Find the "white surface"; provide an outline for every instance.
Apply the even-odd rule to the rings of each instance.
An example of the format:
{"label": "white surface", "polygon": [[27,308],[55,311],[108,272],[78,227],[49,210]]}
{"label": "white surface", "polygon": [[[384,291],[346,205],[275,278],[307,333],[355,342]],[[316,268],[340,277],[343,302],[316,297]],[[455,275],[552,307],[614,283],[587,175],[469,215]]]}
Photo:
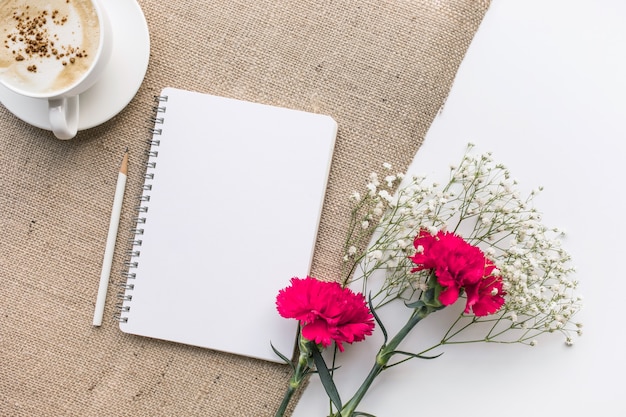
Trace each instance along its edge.
{"label": "white surface", "polygon": [[[124,109],[136,94],[144,78],[149,61],[150,43],[148,28],[143,12],[135,0],[106,0],[102,2],[108,14],[114,31],[113,49],[109,64],[102,77],[95,85],[79,96],[80,110],[78,129],[84,130],[106,122]],[[19,96],[0,84],[0,102],[12,113],[22,120],[42,129],[51,130],[50,122],[48,118],[48,101],[44,99],[36,99]]]}
{"label": "white surface", "polygon": [[[564,245],[574,258],[586,303],[577,319],[584,322],[584,334],[571,349],[565,346],[561,337],[542,337],[536,348],[519,345],[477,344],[444,348],[445,355],[432,361],[413,361],[387,371],[378,379],[360,409],[380,417],[423,415],[454,416],[611,416],[626,416],[621,378],[626,372],[623,299],[623,261],[626,244],[624,169],[626,161],[626,1],[494,0],[459,71],[446,106],[434,122],[410,171],[447,173],[448,164],[458,162],[468,141],[477,143],[477,151],[493,151],[495,159],[507,165],[526,191],[542,184],[545,188],[535,204],[544,214],[545,223],[569,230]],[[345,402],[368,369],[378,347],[379,339],[348,346],[339,389]],[[294,417],[326,417],[328,404],[315,376],[295,410]],[[432,336],[435,322],[422,327],[403,349]]]}
{"label": "white surface", "polygon": [[152,149],[159,155],[151,160],[157,166],[147,171],[154,174],[154,180],[147,181],[153,188],[144,193],[150,197],[144,224],[137,225],[145,231],[138,238],[144,243],[134,249],[142,253],[131,260],[138,263],[136,279],[130,280],[132,301],[126,303],[128,322],[119,324],[122,331],[280,362],[280,358],[272,351],[270,342],[288,358],[294,351],[296,321],[283,319],[278,315],[274,302],[279,290],[287,286],[292,276],[304,277],[309,273],[337,128],[336,121],[326,116],[168,88],[163,91],[165,112],[159,114],[165,121],[155,127],[163,130]]}

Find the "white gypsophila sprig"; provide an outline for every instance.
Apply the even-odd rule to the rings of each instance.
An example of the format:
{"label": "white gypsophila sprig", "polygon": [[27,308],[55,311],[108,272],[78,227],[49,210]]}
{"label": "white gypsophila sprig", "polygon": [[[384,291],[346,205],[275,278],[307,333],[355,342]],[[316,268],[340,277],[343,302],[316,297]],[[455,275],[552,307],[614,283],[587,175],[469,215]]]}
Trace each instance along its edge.
{"label": "white gypsophila sprig", "polygon": [[[362,279],[365,291],[368,277],[376,270],[385,269],[386,280],[372,296],[377,308],[396,299],[410,300],[418,297],[425,288],[427,272],[411,273],[413,266],[409,258],[414,252],[413,241],[420,229],[427,229],[432,235],[441,230],[459,233],[468,243],[480,247],[488,258],[493,261],[502,277],[506,293],[505,304],[497,314],[481,317],[463,313],[445,334],[442,343],[465,343],[469,341],[482,341],[509,343],[518,342],[535,345],[537,336],[543,333],[560,332],[565,335],[567,344],[573,344],[573,334],[581,334],[581,324],[573,322],[573,317],[582,307],[582,299],[574,293],[578,283],[571,278],[574,271],[569,254],[561,247],[562,231],[549,228],[542,223],[540,213],[531,205],[540,188],[523,199],[515,181],[505,166],[495,163],[490,153],[473,154],[471,143],[459,165],[451,167],[448,183],[441,185],[430,183],[422,175],[409,178],[391,197],[390,188],[403,176],[395,176],[392,181],[380,181],[377,173],[370,176],[367,196],[360,201],[363,219],[369,223],[358,238],[362,240],[369,232],[374,234],[373,243],[361,251],[348,239],[346,259],[354,265],[360,263],[361,274],[352,279]],[[481,326],[480,338],[467,330]],[[464,337],[471,334],[471,340]]]}
{"label": "white gypsophila sprig", "polygon": [[377,173],[371,173],[365,186],[366,192],[362,194],[358,192],[353,192],[350,199],[354,204],[351,214],[351,220],[349,225],[348,236],[345,243],[344,252],[343,283],[347,285],[348,281],[358,265],[362,262],[368,263],[373,271],[386,265],[387,254],[375,249],[368,251],[366,247],[373,232],[378,226],[379,220],[389,208],[393,198],[393,188],[403,179],[403,174],[391,174],[392,165],[384,163],[382,168],[386,171],[382,184]]}
{"label": "white gypsophila sprig", "polygon": [[[474,155],[469,154],[464,157],[459,169],[453,171],[449,189],[459,189],[458,201],[460,209],[455,229],[463,235],[469,243],[479,246],[496,265],[503,278],[504,289],[507,293],[505,305],[496,317],[467,318],[476,322],[489,322],[493,324],[485,336],[485,341],[530,343],[541,333],[559,331],[565,335],[567,344],[573,343],[572,333],[580,333],[580,324],[572,323],[572,317],[581,309],[581,298],[574,294],[578,284],[570,278],[574,270],[569,264],[572,258],[561,246],[562,232],[549,228],[541,223],[541,216],[532,206],[533,199],[541,189],[532,191],[526,199],[522,199],[515,180],[511,179],[509,171],[502,165],[494,163],[490,154]],[[458,215],[452,211],[443,215],[453,220]],[[446,213],[448,208],[443,206],[441,212]],[[508,333],[513,328],[521,332]],[[461,321],[458,328],[463,328]]]}

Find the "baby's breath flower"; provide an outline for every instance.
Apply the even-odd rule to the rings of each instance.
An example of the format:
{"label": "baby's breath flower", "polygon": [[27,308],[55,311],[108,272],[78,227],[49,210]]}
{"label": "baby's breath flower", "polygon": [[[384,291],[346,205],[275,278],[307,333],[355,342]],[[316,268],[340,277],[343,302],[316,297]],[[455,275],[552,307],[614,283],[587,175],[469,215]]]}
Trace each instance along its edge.
{"label": "baby's breath flower", "polygon": [[383,255],[383,252],[380,250],[376,250],[368,253],[368,258],[372,260],[378,261],[382,259]]}
{"label": "baby's breath flower", "polygon": [[375,196],[377,191],[377,186],[375,183],[371,182],[367,184],[367,186],[368,192],[371,197]]}
{"label": "baby's breath flower", "polygon": [[[574,272],[569,254],[562,248],[563,230],[545,226],[541,221],[541,213],[532,205],[533,199],[543,188],[539,186],[526,197],[522,197],[515,180],[507,168],[494,162],[491,153],[473,154],[471,143],[460,163],[451,166],[448,182],[441,184],[429,182],[424,175],[405,176],[401,174],[385,176],[382,184],[377,173],[370,174],[366,187],[368,191],[366,197],[354,192],[351,199],[363,208],[360,219],[361,230],[370,230],[376,220],[373,243],[361,253],[356,251],[363,234],[359,232],[349,238],[346,247],[355,249],[355,253],[347,252],[354,262],[361,262],[362,275],[353,276],[352,280],[363,279],[363,285],[367,286],[367,279],[376,269],[385,269],[387,277],[382,287],[371,299],[381,306],[397,298],[409,300],[425,291],[426,271],[417,274],[411,273],[412,265],[407,257],[424,250],[420,246],[413,248],[413,242],[420,229],[425,229],[432,235],[449,230],[461,234],[468,243],[478,246],[495,265],[493,276],[502,277],[505,303],[497,315],[507,320],[484,319],[484,323],[494,323],[483,340],[508,343],[519,342],[535,346],[539,335],[552,332],[563,333],[567,344],[572,343],[572,335],[582,334],[579,324],[573,324],[572,319],[582,306],[582,297],[575,293],[578,283],[571,278]],[[446,339],[447,343],[461,343],[463,332],[450,331],[456,336]],[[482,318],[462,316],[456,325],[463,327],[464,320],[481,322]],[[405,179],[398,190],[391,189],[397,180]],[[383,164],[384,169],[390,170],[392,166]]]}
{"label": "baby's breath flower", "polygon": [[391,195],[388,190],[380,190],[378,193],[378,194],[382,199],[388,203],[390,203],[393,201],[393,197]]}
{"label": "baby's breath flower", "polygon": [[394,175],[388,175],[390,176],[386,176],[384,180],[388,187],[392,187],[397,179],[398,178]]}

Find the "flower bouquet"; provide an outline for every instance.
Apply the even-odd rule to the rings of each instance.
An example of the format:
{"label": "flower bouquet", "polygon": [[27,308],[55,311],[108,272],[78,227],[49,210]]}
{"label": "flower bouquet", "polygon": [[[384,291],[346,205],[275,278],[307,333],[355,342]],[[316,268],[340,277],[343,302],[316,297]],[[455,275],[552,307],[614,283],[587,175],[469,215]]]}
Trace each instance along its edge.
{"label": "flower bouquet", "polygon": [[[573,336],[582,334],[581,325],[572,320],[582,306],[581,297],[575,294],[578,283],[571,278],[574,271],[569,254],[561,247],[562,231],[542,224],[540,212],[533,207],[533,199],[540,189],[523,198],[507,168],[493,161],[490,153],[474,154],[471,143],[459,165],[450,167],[449,181],[442,185],[430,183],[426,177],[392,174],[390,165],[385,164],[386,175],[371,174],[364,193],[354,193],[350,198],[354,204],[348,229],[343,266],[339,281],[326,281],[310,277],[292,278],[290,285],[279,292],[275,303],[281,316],[299,321],[297,358],[293,361],[280,352],[276,352],[293,370],[284,398],[274,416],[283,416],[293,395],[308,375],[317,374],[326,392],[330,417],[372,416],[358,406],[380,373],[411,359],[433,359],[440,355],[430,353],[444,345],[467,343],[519,343],[535,346],[539,336],[545,333],[562,334],[567,345],[573,345]],[[357,390],[344,399],[333,376],[342,370],[335,363],[344,350],[344,344],[361,341],[371,334],[376,325],[383,334],[383,342],[370,365],[370,370]],[[434,345],[416,352],[401,348],[402,343],[428,316],[457,303],[464,303],[463,308],[442,329],[442,338]],[[389,334],[378,312],[390,303],[401,303],[407,311],[405,321],[394,334]]]}

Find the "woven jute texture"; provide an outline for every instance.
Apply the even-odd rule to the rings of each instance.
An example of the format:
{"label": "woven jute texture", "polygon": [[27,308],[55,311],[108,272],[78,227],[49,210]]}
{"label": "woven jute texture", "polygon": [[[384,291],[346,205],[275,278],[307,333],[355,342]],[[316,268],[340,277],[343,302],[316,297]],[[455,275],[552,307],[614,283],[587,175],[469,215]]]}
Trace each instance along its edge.
{"label": "woven jute texture", "polygon": [[[123,334],[114,320],[117,284],[121,283],[137,199],[140,194],[154,96],[169,86],[325,114],[337,119],[339,131],[311,274],[327,280],[337,279],[350,208],[347,196],[354,190],[363,190],[368,174],[388,161],[400,172],[407,167],[446,98],[459,65],[489,5],[488,0],[299,0],[295,1],[139,0],[151,33],[151,56],[146,78],[132,102],[114,118],[67,141],[56,140],[50,132],[27,125],[0,105],[0,416],[271,416],[280,402],[289,373],[289,367],[194,347]],[[103,325],[95,329],[91,323],[118,168],[124,149],[130,152],[129,175]],[[254,265],[246,265],[245,253],[264,243],[261,235],[242,242],[240,273],[254,275]]]}

